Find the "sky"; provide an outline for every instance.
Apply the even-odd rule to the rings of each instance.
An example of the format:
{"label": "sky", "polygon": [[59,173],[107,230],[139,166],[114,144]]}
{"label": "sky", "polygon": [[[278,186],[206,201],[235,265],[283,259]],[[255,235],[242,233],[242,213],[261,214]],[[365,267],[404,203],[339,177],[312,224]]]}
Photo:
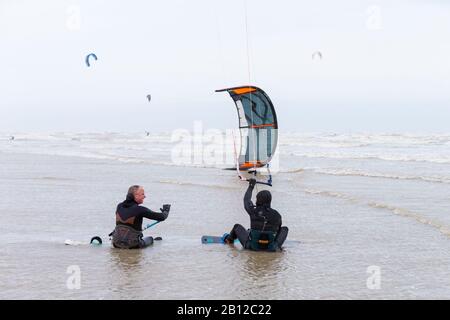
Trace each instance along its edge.
{"label": "sky", "polygon": [[[193,130],[194,121],[202,121],[204,128],[224,129],[237,127],[237,114],[231,98],[225,93],[215,93],[216,89],[252,84],[262,88],[270,97],[275,106],[280,130],[306,132],[450,132],[450,2],[441,0],[345,0],[337,1],[201,0],[131,1],[105,0],[0,0],[0,132],[39,131],[169,131],[182,128]],[[87,67],[84,57],[93,52],[99,58]],[[312,56],[317,51],[321,52],[322,59]]]}

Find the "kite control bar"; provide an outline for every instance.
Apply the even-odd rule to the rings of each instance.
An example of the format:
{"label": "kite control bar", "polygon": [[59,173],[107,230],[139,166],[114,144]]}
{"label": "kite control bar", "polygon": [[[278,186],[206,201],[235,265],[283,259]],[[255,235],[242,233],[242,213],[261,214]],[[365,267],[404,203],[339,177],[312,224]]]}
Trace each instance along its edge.
{"label": "kite control bar", "polygon": [[[269,173],[269,177],[267,181],[268,182],[256,181],[256,184],[260,184],[267,185],[272,187],[272,176],[269,169],[269,164],[267,164],[267,169]],[[250,173],[254,175],[256,178],[257,171],[255,170],[249,170],[248,173]],[[249,179],[244,179],[247,181],[249,181]]]}
{"label": "kite control bar", "polygon": [[[271,176],[267,182],[257,181],[254,183],[259,184],[267,185],[272,187],[272,179]],[[243,175],[240,175],[238,176],[241,181],[245,181],[249,182],[250,180],[251,179],[247,179],[243,177],[241,176]]]}
{"label": "kite control bar", "polygon": [[[268,182],[264,182],[256,181],[256,184],[260,184],[267,185],[272,187],[271,178]],[[248,178],[247,181],[249,181]]]}

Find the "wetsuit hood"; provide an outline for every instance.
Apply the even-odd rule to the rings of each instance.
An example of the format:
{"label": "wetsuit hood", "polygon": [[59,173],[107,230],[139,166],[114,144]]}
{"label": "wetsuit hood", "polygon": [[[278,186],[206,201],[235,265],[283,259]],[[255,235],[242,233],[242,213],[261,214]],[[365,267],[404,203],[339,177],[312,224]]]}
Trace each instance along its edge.
{"label": "wetsuit hood", "polygon": [[260,206],[269,207],[270,209],[272,197],[270,191],[266,190],[262,190],[264,191],[260,191],[256,196],[256,206]]}
{"label": "wetsuit hood", "polygon": [[127,208],[131,207],[135,205],[137,205],[137,203],[134,199],[134,196],[132,194],[128,194],[125,201],[122,203],[123,207]]}

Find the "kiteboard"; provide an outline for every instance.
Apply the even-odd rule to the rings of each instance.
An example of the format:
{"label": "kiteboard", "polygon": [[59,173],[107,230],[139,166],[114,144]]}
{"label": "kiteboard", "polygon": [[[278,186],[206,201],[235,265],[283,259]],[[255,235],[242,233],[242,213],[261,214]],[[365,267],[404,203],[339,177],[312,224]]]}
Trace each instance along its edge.
{"label": "kiteboard", "polygon": [[[225,244],[223,240],[223,236],[213,236],[205,235],[201,237],[201,240],[202,244]],[[301,241],[295,240],[286,240],[284,243],[283,247],[285,247],[287,245],[289,246],[299,244],[301,243]],[[237,239],[235,239],[234,243],[239,242],[239,240]]]}
{"label": "kiteboard", "polygon": [[[98,246],[102,245],[103,242],[101,238],[97,236],[95,237],[93,237],[90,242],[81,241],[73,240],[69,239],[65,240],[64,244],[73,246],[86,245]],[[162,240],[162,237],[157,237],[153,238],[154,241],[158,241]]]}
{"label": "kiteboard", "polygon": [[[213,236],[205,235],[201,237],[201,242],[204,244],[220,243],[222,244],[226,243],[223,240],[223,236]],[[238,242],[240,240],[236,239],[235,238],[234,242]]]}

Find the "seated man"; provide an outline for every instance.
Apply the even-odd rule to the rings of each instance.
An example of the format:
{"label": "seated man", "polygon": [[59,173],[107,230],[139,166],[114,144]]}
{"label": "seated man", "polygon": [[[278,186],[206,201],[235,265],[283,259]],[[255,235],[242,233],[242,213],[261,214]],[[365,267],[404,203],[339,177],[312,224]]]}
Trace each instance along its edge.
{"label": "seated man", "polygon": [[112,234],[112,242],[114,247],[119,248],[133,249],[136,248],[143,248],[152,244],[154,239],[150,237],[143,238],[142,227],[143,218],[146,218],[159,221],[164,221],[168,216],[170,209],[170,205],[164,205],[160,212],[156,212],[139,205],[143,203],[145,196],[145,192],[142,186],[134,185],[129,188],[126,199],[124,202],[118,204],[116,212],[116,227]]}
{"label": "seated man", "polygon": [[248,231],[241,225],[237,223],[229,234],[224,234],[223,238],[225,243],[232,244],[237,237],[245,249],[256,250],[276,251],[281,248],[288,234],[288,227],[282,227],[282,219],[280,214],[275,210],[270,207],[272,198],[270,192],[266,190],[260,191],[256,197],[256,207],[251,200],[253,189],[256,183],[256,179],[249,179],[249,186],[244,197],[244,207],[250,217],[250,228]]}

